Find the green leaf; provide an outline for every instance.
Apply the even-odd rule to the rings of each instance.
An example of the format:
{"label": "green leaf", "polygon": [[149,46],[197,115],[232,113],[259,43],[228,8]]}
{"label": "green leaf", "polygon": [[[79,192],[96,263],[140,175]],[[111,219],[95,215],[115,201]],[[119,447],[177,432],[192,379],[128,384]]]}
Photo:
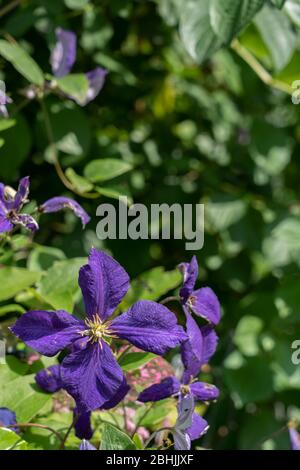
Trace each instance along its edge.
{"label": "green leaf", "polygon": [[154,358],[156,357],[156,355],[152,353],[146,353],[132,352],[134,353],[129,353],[123,356],[120,361],[119,363],[123,370],[127,372],[135,370],[141,367],[146,364]]}
{"label": "green leaf", "polygon": [[5,315],[8,313],[21,313],[21,314],[25,312],[25,310],[21,305],[17,304],[7,304],[9,305],[0,306],[0,317]]}
{"label": "green leaf", "polygon": [[221,232],[239,221],[246,214],[247,208],[247,203],[241,199],[234,199],[227,197],[219,197],[221,198],[215,197],[215,201],[211,201],[206,204],[206,219],[207,225],[209,229],[215,232]]}
{"label": "green leaf", "polygon": [[88,192],[92,190],[93,188],[93,184],[91,184],[88,180],[81,176],[76,173],[73,169],[74,168],[68,168],[65,172],[65,173],[68,178],[78,191],[83,192]]}
{"label": "green leaf", "polygon": [[266,4],[260,13],[255,17],[255,24],[263,39],[269,51],[273,61],[275,69],[278,71],[282,70],[290,61],[294,52],[296,47],[297,35],[293,30],[289,19],[283,12],[271,6]]}
{"label": "green leaf", "polygon": [[300,240],[299,236],[300,230],[300,217],[287,217],[269,229],[269,233],[263,242],[263,252],[272,267],[284,266],[295,261],[299,266],[300,260]]}
{"label": "green leaf", "polygon": [[258,354],[259,350],[259,335],[263,328],[263,322],[260,318],[248,315],[243,317],[239,322],[235,331],[233,340],[241,352],[247,356],[254,356]]}
{"label": "green leaf", "polygon": [[64,0],[65,5],[69,8],[72,9],[81,9],[88,5],[89,4],[89,0]]}
{"label": "green leaf", "polygon": [[300,0],[287,0],[284,7],[284,10],[290,19],[296,26],[300,28]]}
{"label": "green leaf", "polygon": [[0,301],[9,299],[13,297],[18,293],[23,290],[29,287],[39,280],[40,276],[39,272],[30,271],[24,268],[10,267],[4,267],[0,269]]}
{"label": "green leaf", "polygon": [[0,40],[0,54],[13,65],[18,72],[22,75],[31,83],[40,86],[42,86],[44,82],[44,77],[42,71],[36,62],[29,56],[25,50],[18,45],[12,44],[5,40]]}
{"label": "green leaf", "polygon": [[85,75],[86,74],[70,74],[60,78],[55,78],[55,82],[57,85],[58,89],[68,96],[74,98],[79,104],[83,104],[87,96],[88,91],[89,83]]}
{"label": "green leaf", "polygon": [[63,309],[67,311],[72,312],[75,301],[79,292],[78,281],[78,273],[81,266],[86,263],[86,258],[75,258],[63,261],[56,261],[43,278],[39,281],[37,288],[38,292],[43,298],[47,302],[55,309]]}
{"label": "green leaf", "polygon": [[101,159],[93,160],[85,167],[84,172],[85,177],[94,183],[106,181],[121,175],[131,170],[133,166],[128,163],[121,160],[107,158],[109,159]]}
{"label": "green leaf", "polygon": [[115,450],[113,451],[122,450],[135,450],[136,447],[132,440],[123,432],[119,430],[111,424],[105,424],[102,435],[100,450]]}
{"label": "green leaf", "polygon": [[208,0],[187,0],[184,2],[179,2],[178,6],[179,20],[179,30],[181,38],[185,47],[191,56],[196,62],[201,63],[213,55],[222,45],[222,41],[214,32],[210,23],[210,6]]}
{"label": "green leaf", "polygon": [[180,285],[182,278],[179,270],[165,271],[163,267],[157,267],[142,274],[138,278],[133,280],[130,288],[122,303],[122,307],[126,308],[130,306],[138,300],[156,300],[167,293]]}
{"label": "green leaf", "polygon": [[44,246],[40,245],[35,247],[31,252],[28,258],[27,265],[28,269],[32,271],[43,271],[48,269],[52,266],[55,261],[65,259],[66,257],[62,250],[58,249],[59,248]]}
{"label": "green leaf", "polygon": [[6,383],[3,382],[1,377],[1,406],[12,409],[16,414],[18,422],[30,422],[44,407],[52,398],[51,394],[44,393],[37,388],[35,381],[34,374],[19,377]]}
{"label": "green leaf", "polygon": [[251,22],[256,13],[263,7],[265,0],[210,0],[210,13],[211,25],[216,35],[221,39],[223,43],[229,43],[236,35],[238,33]]}
{"label": "green leaf", "polygon": [[285,0],[271,0],[271,1],[277,8],[281,9],[285,3],[287,1]]}
{"label": "green leaf", "polygon": [[23,440],[22,440],[20,436],[13,431],[9,429],[5,428],[0,428],[0,449],[1,451],[6,450],[26,450],[27,448],[27,443]]}

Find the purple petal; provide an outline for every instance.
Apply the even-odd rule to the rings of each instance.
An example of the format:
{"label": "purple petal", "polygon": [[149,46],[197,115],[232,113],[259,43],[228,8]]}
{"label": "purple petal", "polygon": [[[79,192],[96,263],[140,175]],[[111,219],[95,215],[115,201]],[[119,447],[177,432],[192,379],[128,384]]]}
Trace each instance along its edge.
{"label": "purple petal", "polygon": [[219,392],[218,388],[211,384],[206,383],[202,382],[193,382],[189,387],[191,392],[197,400],[206,401],[214,400],[218,398],[219,394]]}
{"label": "purple petal", "polygon": [[145,300],[136,302],[129,310],[112,321],[111,330],[116,333],[119,337],[128,341],[142,350],[155,353],[155,354],[162,355],[170,349],[177,346],[187,338],[181,326],[177,324],[176,316],[164,306],[155,302]]}
{"label": "purple petal", "polygon": [[194,291],[188,300],[188,304],[194,313],[199,316],[207,320],[210,324],[216,325],[219,323],[221,316],[221,310],[219,301],[212,289],[208,287],[205,287],[198,290]]}
{"label": "purple petal", "polygon": [[94,431],[93,430],[91,426],[91,412],[88,412],[80,413],[76,407],[74,410],[75,427],[74,425],[75,431],[75,435],[80,439],[90,439],[92,436]]}
{"label": "purple petal", "polygon": [[16,414],[11,410],[9,408],[1,407],[0,410],[0,427],[3,426],[11,426],[15,424],[16,424],[17,420],[16,419]]}
{"label": "purple petal", "polygon": [[202,335],[203,341],[203,347],[202,354],[201,365],[206,364],[210,361],[211,357],[214,355],[217,348],[218,342],[218,337],[215,331],[212,326],[206,325],[208,326],[201,327],[200,330]]}
{"label": "purple petal", "polygon": [[13,225],[7,218],[0,216],[0,233],[8,232],[12,230],[13,229]]}
{"label": "purple petal", "polygon": [[203,341],[203,337],[200,329],[196,322],[193,318],[191,314],[185,309],[186,319],[187,319],[186,328],[188,340],[184,342],[181,346],[181,351],[182,361],[184,365],[185,369],[183,376],[183,383],[188,384],[190,380],[198,375],[200,371],[202,363]]}
{"label": "purple petal", "polygon": [[47,392],[53,393],[63,388],[60,372],[60,365],[53,365],[48,368],[40,370],[35,376],[35,380],[41,389]]}
{"label": "purple petal", "polygon": [[180,290],[180,296],[184,302],[185,302],[193,291],[198,275],[198,264],[197,259],[194,255],[189,263],[181,263],[178,267],[182,273],[183,275],[183,285],[181,289]]}
{"label": "purple petal", "polygon": [[[297,431],[294,427],[290,427],[289,430],[290,441],[292,450],[300,450],[300,436]],[[1,417],[0,419],[1,421]]]}
{"label": "purple petal", "polygon": [[178,417],[175,426],[176,429],[184,431],[192,425],[192,418],[194,411],[195,406],[193,394],[187,394],[185,395],[181,395],[177,405],[178,413]]}
{"label": "purple petal", "polygon": [[15,214],[11,219],[11,220],[14,225],[20,225],[24,227],[34,233],[35,232],[39,229],[38,223],[36,221],[33,217],[27,214]]}
{"label": "purple petal", "polygon": [[63,209],[69,209],[73,211],[76,216],[80,218],[82,223],[83,227],[90,221],[90,217],[82,207],[75,200],[65,197],[55,197],[48,200],[40,206],[39,211],[43,213],[52,213],[57,212]]}
{"label": "purple petal", "polygon": [[30,180],[28,176],[27,177],[23,177],[19,182],[19,184],[17,192],[14,199],[13,209],[17,211],[19,211],[23,205],[27,202],[29,193]]}
{"label": "purple petal", "polygon": [[67,75],[70,71],[76,59],[76,36],[73,32],[65,30],[61,28],[57,28],[55,32],[56,34],[57,42],[52,52],[50,60],[51,65],[53,74],[58,78]]}
{"label": "purple petal", "polygon": [[79,412],[91,411],[102,407],[107,401],[112,399],[119,389],[124,380],[124,375],[109,347],[105,342],[101,341],[101,344],[97,343],[94,344],[88,343],[85,349],[74,352],[66,357],[63,361],[61,367],[61,374],[65,390],[74,398]]}
{"label": "purple petal", "polygon": [[86,73],[86,77],[89,83],[88,90],[86,98],[83,103],[78,103],[84,105],[85,105],[89,103],[91,101],[95,99],[102,89],[105,82],[106,75],[108,74],[107,70],[104,69],[100,67],[98,67],[93,70]]}
{"label": "purple petal", "polygon": [[109,400],[102,405],[101,409],[108,410],[112,409],[116,406],[124,399],[128,392],[129,392],[130,388],[126,381],[126,380],[125,376],[121,385],[115,395]]}
{"label": "purple petal", "polygon": [[179,393],[180,387],[180,382],[174,377],[167,377],[158,384],[154,384],[141,392],[138,397],[138,401],[145,402],[152,402],[161,400],[171,396],[175,394]]}
{"label": "purple petal", "polygon": [[96,314],[103,320],[109,317],[114,311],[125,295],[129,287],[129,276],[117,261],[103,252],[92,248],[90,252],[88,264],[83,266],[80,270],[79,275],[79,284],[81,288],[84,300],[86,312],[87,316],[91,317]]}
{"label": "purple petal", "polygon": [[53,356],[66,347],[80,336],[80,331],[85,329],[85,324],[68,313],[62,310],[56,312],[42,311],[30,311],[21,316],[11,328],[12,333],[14,334],[29,346],[46,356]]}
{"label": "purple petal", "polygon": [[182,451],[186,451],[191,449],[191,440],[187,432],[179,430],[174,429],[173,433],[174,443],[174,449],[177,450]]}
{"label": "purple petal", "polygon": [[209,426],[206,420],[196,413],[193,413],[192,419],[192,423],[191,425],[186,431],[192,441],[198,439],[202,436],[208,431],[209,427]]}
{"label": "purple petal", "polygon": [[98,450],[95,447],[86,440],[85,439],[83,440],[82,441],[80,445],[79,450]]}

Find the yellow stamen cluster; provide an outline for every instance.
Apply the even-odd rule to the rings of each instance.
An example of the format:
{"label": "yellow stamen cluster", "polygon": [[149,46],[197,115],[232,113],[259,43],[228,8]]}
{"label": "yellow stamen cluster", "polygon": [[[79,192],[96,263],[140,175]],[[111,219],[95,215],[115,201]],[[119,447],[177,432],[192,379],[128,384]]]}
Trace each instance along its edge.
{"label": "yellow stamen cluster", "polygon": [[86,319],[85,324],[88,328],[88,329],[80,332],[82,336],[89,336],[89,340],[92,344],[98,342],[101,347],[101,340],[102,340],[109,344],[109,338],[114,337],[113,333],[110,329],[110,322],[102,322],[98,314],[94,314],[92,319]]}
{"label": "yellow stamen cluster", "polygon": [[188,395],[190,392],[190,390],[189,385],[181,385],[180,389],[182,394],[184,395]]}

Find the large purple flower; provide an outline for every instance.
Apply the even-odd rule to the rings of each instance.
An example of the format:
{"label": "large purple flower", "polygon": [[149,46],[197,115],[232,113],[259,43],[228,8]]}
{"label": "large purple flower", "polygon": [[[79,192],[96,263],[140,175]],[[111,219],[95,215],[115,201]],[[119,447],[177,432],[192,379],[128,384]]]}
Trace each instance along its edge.
{"label": "large purple flower", "polygon": [[12,328],[12,332],[29,346],[46,356],[53,356],[63,349],[68,348],[70,352],[64,359],[61,365],[61,377],[64,387],[75,400],[79,413],[103,407],[114,400],[115,396],[123,393],[124,388],[128,390],[123,372],[109,346],[113,338],[124,339],[141,349],[161,355],[186,339],[184,331],[177,323],[176,316],[165,307],[152,301],[138,301],[126,312],[111,320],[112,314],[123,298],[129,288],[129,277],[119,263],[109,256],[93,248],[90,253],[88,264],[80,268],[79,281],[85,303],[86,317],[85,321],[80,320],[62,310],[54,312],[46,311],[30,311],[20,317]]}
{"label": "large purple flower", "polygon": [[29,177],[25,177],[20,180],[18,189],[16,192],[11,188],[6,186],[2,183],[0,183],[0,232],[10,232],[15,226],[20,225],[35,233],[38,228],[38,224],[31,215],[20,213],[25,203],[28,202],[29,186]]}

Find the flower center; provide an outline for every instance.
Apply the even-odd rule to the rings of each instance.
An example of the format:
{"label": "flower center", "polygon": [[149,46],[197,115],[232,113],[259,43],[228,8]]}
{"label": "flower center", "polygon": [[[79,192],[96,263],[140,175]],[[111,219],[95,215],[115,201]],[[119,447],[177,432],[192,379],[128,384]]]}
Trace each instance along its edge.
{"label": "flower center", "polygon": [[113,333],[110,329],[110,322],[102,322],[98,314],[94,314],[92,319],[86,319],[85,324],[88,328],[88,329],[80,332],[82,336],[88,336],[91,343],[99,342],[101,347],[101,340],[102,340],[109,344],[109,338],[113,337]]}
{"label": "flower center", "polygon": [[188,385],[181,385],[180,390],[182,394],[182,395],[186,395],[190,394],[190,389]]}

